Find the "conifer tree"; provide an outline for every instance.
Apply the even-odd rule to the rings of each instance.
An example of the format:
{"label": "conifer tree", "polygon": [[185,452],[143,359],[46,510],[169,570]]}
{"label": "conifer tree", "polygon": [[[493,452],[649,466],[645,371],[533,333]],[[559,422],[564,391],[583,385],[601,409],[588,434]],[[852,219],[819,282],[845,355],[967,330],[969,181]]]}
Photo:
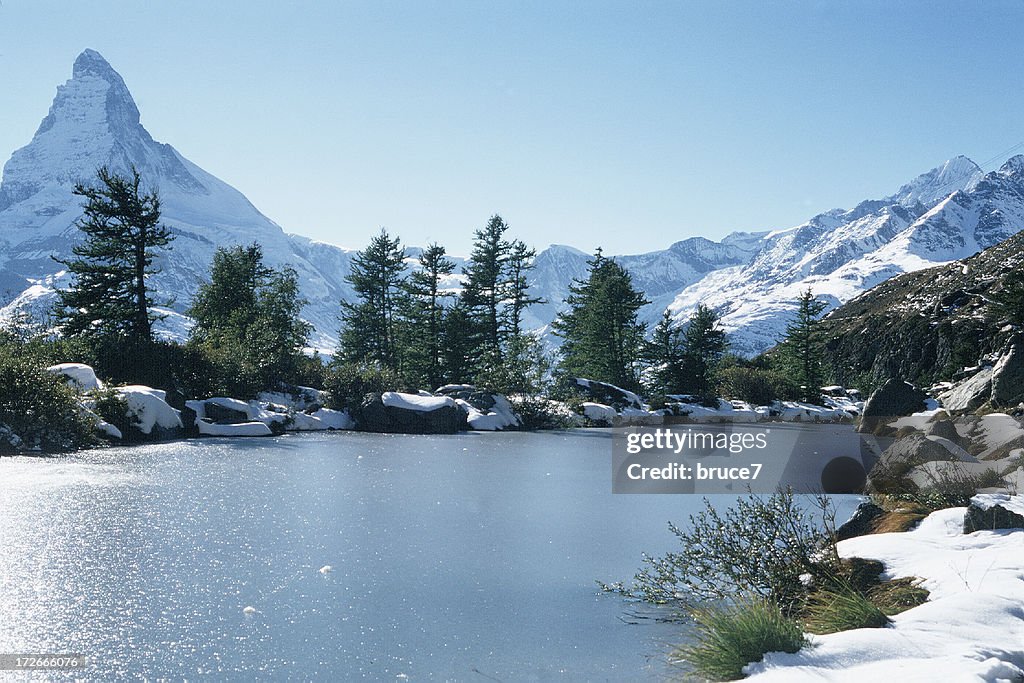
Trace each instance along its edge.
{"label": "conifer tree", "polygon": [[715,384],[715,375],[718,363],[728,347],[725,332],[718,328],[718,316],[714,311],[703,304],[699,304],[691,317],[683,335],[682,349],[684,362],[684,390],[695,395],[708,398]]}
{"label": "conifer tree", "polygon": [[781,368],[801,388],[803,400],[811,403],[820,401],[820,388],[824,380],[824,341],[822,329],[818,318],[826,306],[825,302],[818,300],[809,287],[800,297],[795,318],[787,325],[785,337],[778,348],[778,357]]}
{"label": "conifer tree", "polygon": [[454,272],[455,263],[447,257],[444,246],[431,244],[422,253],[419,259],[419,268],[411,272],[405,284],[406,294],[402,311],[403,325],[403,350],[405,374],[411,384],[425,386],[431,390],[441,385],[443,378],[442,331],[445,312],[445,301],[454,295],[442,289],[443,279]]}
{"label": "conifer tree", "polygon": [[443,367],[443,378],[445,382],[461,383],[470,378],[474,368],[473,358],[474,344],[468,333],[471,328],[472,322],[465,306],[460,299],[456,301],[452,307],[447,310],[443,319],[441,334],[441,351]]}
{"label": "conifer tree", "polygon": [[509,243],[502,237],[509,227],[499,215],[493,215],[484,228],[477,229],[472,251],[469,260],[464,268],[465,278],[461,299],[471,324],[468,331],[478,367],[485,369],[502,363],[502,303],[505,297],[503,277],[509,251]]}
{"label": "conifer tree", "polygon": [[670,312],[666,309],[663,313],[662,318],[654,329],[650,340],[645,341],[642,346],[642,356],[649,369],[646,373],[649,377],[649,389],[654,392],[667,393],[681,393],[685,384],[685,358],[683,346],[683,329],[673,321]]}
{"label": "conifer tree", "polygon": [[396,314],[403,292],[405,265],[405,251],[398,237],[391,238],[383,228],[378,235],[372,238],[369,245],[353,257],[347,281],[352,284],[358,298],[356,303],[342,302],[342,329],[340,337],[340,354],[347,361],[359,363],[364,362],[395,370],[399,369],[399,356],[396,335]]}
{"label": "conifer tree", "polygon": [[213,364],[216,376],[212,380],[211,390],[245,398],[265,389],[274,389],[279,382],[292,382],[297,374],[301,353],[312,327],[299,316],[305,303],[298,293],[297,273],[291,268],[275,269],[264,266],[262,248],[255,243],[248,246],[221,247],[216,251],[211,267],[211,281],[201,286],[188,313],[196,322],[190,333],[190,343],[201,348]]}
{"label": "conifer tree", "polygon": [[519,339],[523,332],[522,327],[522,319],[525,309],[532,305],[544,303],[544,298],[529,295],[529,287],[528,274],[533,269],[536,250],[527,247],[525,243],[520,240],[515,240],[509,244],[508,252],[505,282],[505,299],[506,303],[505,312],[506,323],[505,328],[509,343],[519,343]]}
{"label": "conifer tree", "polygon": [[589,271],[586,281],[573,281],[566,302],[569,308],[559,315],[553,325],[554,333],[563,338],[560,369],[568,374],[611,383],[627,389],[638,388],[638,359],[646,325],[637,321],[638,310],[649,302],[633,287],[631,275],[615,261],[604,257],[599,248],[593,260],[588,261]]}
{"label": "conifer tree", "polygon": [[66,260],[56,259],[68,269],[75,278],[71,288],[58,292],[57,320],[66,336],[82,335],[93,340],[126,341],[141,354],[152,342],[152,323],[160,317],[151,312],[154,302],[147,290],[146,279],[160,271],[152,265],[158,250],[168,247],[174,237],[160,222],[160,200],[156,191],[143,192],[140,173],[132,166],[129,176],[116,173],[104,166],[97,170],[97,185],[76,184],[73,193],[84,198],[83,215],[75,224],[85,236],[84,242],[72,248],[75,258]]}
{"label": "conifer tree", "polygon": [[534,266],[535,251],[519,240],[508,241],[503,237],[509,227],[500,216],[494,214],[485,227],[476,231],[473,250],[464,271],[466,276],[461,299],[469,322],[468,343],[472,359],[471,370],[473,381],[499,391],[514,392],[525,390],[529,377],[536,373],[536,368],[529,367],[541,358],[534,348],[535,340],[522,330],[523,313],[530,306],[544,301],[540,298],[530,295],[528,275]]}

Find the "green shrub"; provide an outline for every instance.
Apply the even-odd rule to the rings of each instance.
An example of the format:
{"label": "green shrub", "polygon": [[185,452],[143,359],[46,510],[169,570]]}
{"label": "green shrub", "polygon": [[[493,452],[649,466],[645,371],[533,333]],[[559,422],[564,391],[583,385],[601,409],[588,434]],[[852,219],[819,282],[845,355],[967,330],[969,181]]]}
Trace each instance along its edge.
{"label": "green shrub", "polygon": [[399,374],[389,369],[373,366],[348,363],[333,363],[327,370],[324,386],[329,396],[328,407],[335,410],[354,409],[360,405],[367,394],[407,390]]}
{"label": "green shrub", "polygon": [[45,452],[63,452],[95,443],[92,420],[79,406],[76,393],[66,382],[62,376],[49,372],[31,355],[24,355],[18,347],[8,346],[0,349],[0,453],[10,453],[22,450],[37,450]]}
{"label": "green shrub", "polygon": [[521,421],[523,430],[544,430],[565,429],[573,426],[571,417],[566,413],[567,409],[559,410],[559,404],[555,404],[545,399],[526,398],[513,402],[514,411]]}
{"label": "green shrub", "polygon": [[888,625],[890,620],[869,598],[849,585],[842,583],[822,588],[812,593],[807,602],[804,621],[808,631],[817,634],[826,634],[861,628],[879,628]]}
{"label": "green shrub", "polygon": [[122,395],[112,388],[108,388],[93,393],[92,404],[92,409],[100,418],[116,427],[125,436],[129,435],[132,419],[129,413],[129,405]]}
{"label": "green shrub", "polygon": [[676,655],[686,662],[698,675],[715,681],[734,680],[744,677],[743,668],[750,663],[761,661],[767,652],[795,652],[808,643],[798,622],[785,616],[777,606],[761,598],[743,598],[727,606],[706,607],[695,610],[692,615],[696,623],[696,642],[677,649]]}
{"label": "green shrub", "polygon": [[718,393],[725,397],[742,400],[755,405],[767,405],[776,400],[794,400],[800,397],[800,388],[791,380],[776,371],[747,367],[733,366],[721,370],[718,374]]}
{"label": "green shrub", "polygon": [[802,606],[807,589],[800,575],[809,574],[814,584],[826,583],[837,575],[839,561],[832,539],[834,532],[834,511],[826,498],[816,498],[822,520],[800,505],[790,490],[765,497],[750,495],[722,514],[705,498],[705,510],[690,516],[688,531],[669,523],[670,530],[680,541],[682,549],[659,558],[643,555],[645,566],[635,575],[633,585],[627,589],[621,584],[603,585],[607,589],[658,604],[689,604],[733,599],[736,595],[749,594],[776,604],[788,615],[796,614]]}

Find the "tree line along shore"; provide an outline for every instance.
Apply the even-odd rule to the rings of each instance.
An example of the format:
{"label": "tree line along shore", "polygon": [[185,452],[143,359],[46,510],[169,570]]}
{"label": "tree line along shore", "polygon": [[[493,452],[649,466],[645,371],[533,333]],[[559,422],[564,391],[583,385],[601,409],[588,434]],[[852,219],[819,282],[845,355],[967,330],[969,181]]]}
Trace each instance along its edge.
{"label": "tree line along shore", "polygon": [[[294,269],[267,267],[260,244],[224,246],[216,251],[208,277],[186,310],[194,324],[185,343],[160,339],[153,331],[163,302],[147,287],[157,257],[173,249],[174,234],[160,222],[160,199],[134,168],[124,174],[102,167],[92,182],[75,185],[84,212],[75,224],[84,237],[62,264],[73,277],[45,321],[18,314],[0,332],[0,430],[0,450],[62,451],[96,444],[95,418],[76,408],[75,388],[45,368],[66,363],[88,364],[110,386],[145,386],[163,392],[169,404],[181,410],[188,398],[227,397],[248,400],[292,386],[321,390],[325,409],[355,412],[372,393],[431,393],[443,386],[473,387],[481,396],[514,396],[517,428],[564,427],[602,417],[583,405],[603,398],[586,389],[608,385],[621,394],[603,401],[619,411],[638,393],[647,397],[632,407],[671,411],[680,404],[716,410],[724,397],[763,406],[779,400],[821,404],[820,386],[826,381],[822,334],[816,321],[824,305],[806,291],[785,337],[774,350],[750,361],[732,354],[714,311],[702,305],[682,324],[667,312],[649,334],[637,311],[647,303],[626,269],[597,249],[585,278],[574,282],[551,332],[561,341],[554,352],[536,333],[524,328],[524,312],[542,301],[531,294],[529,284],[536,251],[508,235],[509,227],[497,214],[475,232],[472,251],[460,275],[442,245],[430,244],[413,261],[399,240],[382,229],[353,259],[347,279],[356,294],[355,301],[339,303],[339,345],[330,360],[305,348],[311,327],[300,317],[304,305]],[[109,389],[89,400],[88,408],[111,425],[124,422],[124,403]]]}

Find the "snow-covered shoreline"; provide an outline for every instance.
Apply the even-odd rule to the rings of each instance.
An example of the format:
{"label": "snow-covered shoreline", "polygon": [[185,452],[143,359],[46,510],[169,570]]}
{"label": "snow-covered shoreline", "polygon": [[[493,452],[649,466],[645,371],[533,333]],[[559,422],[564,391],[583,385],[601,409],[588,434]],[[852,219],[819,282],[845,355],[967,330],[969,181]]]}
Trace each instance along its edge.
{"label": "snow-covered shoreline", "polygon": [[811,636],[811,645],[793,654],[769,653],[762,662],[749,665],[745,670],[757,682],[898,680],[902,683],[917,681],[1021,681],[1024,671],[1024,529],[1001,529],[964,534],[963,525],[967,507],[935,511],[909,532],[866,535],[842,541],[837,545],[840,556],[880,560],[885,565],[884,578],[918,577],[930,594],[926,602],[893,617],[890,627],[857,629],[828,635]]}

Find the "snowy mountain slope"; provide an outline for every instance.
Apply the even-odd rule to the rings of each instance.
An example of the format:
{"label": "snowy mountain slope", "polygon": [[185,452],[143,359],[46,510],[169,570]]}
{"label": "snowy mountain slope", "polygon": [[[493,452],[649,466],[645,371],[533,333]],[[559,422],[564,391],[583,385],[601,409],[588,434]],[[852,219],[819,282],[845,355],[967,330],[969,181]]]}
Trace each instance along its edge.
{"label": "snowy mountain slope", "polygon": [[965,157],[958,157],[925,174],[885,199],[865,202],[848,211],[836,210],[824,213],[799,226],[769,234],[752,260],[744,266],[715,271],[682,291],[669,306],[676,318],[685,320],[699,302],[718,310],[736,351],[750,355],[768,349],[780,338],[795,308],[796,298],[808,287],[833,308],[893,276],[965,258],[1024,229],[1024,157],[1013,157],[1000,170],[985,174]]}
{"label": "snowy mountain slope", "polygon": [[[733,233],[718,243],[698,236],[677,242],[667,249],[641,254],[612,257],[632,274],[635,287],[643,291],[651,303],[644,307],[640,315],[643,320],[655,323],[680,290],[715,270],[746,263],[755,252],[764,233]],[[532,329],[545,328],[564,307],[564,301],[572,281],[585,279],[588,267],[586,262],[594,256],[566,245],[552,245],[537,255],[533,278],[532,291],[545,298],[545,303],[530,308],[525,319],[527,326]]]}
{"label": "snowy mountain slope", "polygon": [[[312,345],[331,350],[338,328],[339,301],[353,297],[346,279],[353,251],[285,232],[232,187],[190,162],[171,146],[155,141],[141,124],[140,114],[123,80],[99,54],[88,49],[76,59],[71,79],[59,88],[50,109],[30,143],[15,152],[4,167],[0,193],[0,308],[0,316],[10,316],[16,308],[44,314],[51,305],[54,287],[67,286],[69,280],[52,257],[66,257],[81,235],[73,224],[81,212],[81,199],[71,193],[76,181],[92,182],[97,167],[105,164],[123,172],[134,163],[148,184],[160,190],[164,221],[177,236],[171,252],[160,259],[163,272],[152,280],[159,298],[172,301],[164,331],[178,339],[187,333],[189,320],[182,315],[204,278],[217,246],[260,242],[270,265],[295,267],[307,305],[302,314],[316,327]],[[770,347],[778,338],[800,292],[808,286],[835,306],[895,275],[958,259],[998,242],[1024,227],[1024,157],[1013,158],[997,172],[985,175],[969,158],[957,157],[905,184],[889,197],[819,214],[800,226],[775,232],[735,233],[718,242],[698,237],[678,241],[665,250],[616,257],[651,302],[640,315],[653,324],[667,307],[683,321],[700,301],[722,312],[736,351],[752,354]],[[573,280],[585,277],[590,253],[554,244],[537,255],[531,292],[547,301],[526,311],[526,327],[545,331],[560,310]],[[453,291],[461,287],[458,273],[444,284]],[[410,247],[407,262],[412,266],[419,250]],[[461,269],[464,259],[453,257]]]}
{"label": "snowy mountain slope", "polygon": [[[141,124],[139,112],[123,80],[98,53],[87,49],[75,60],[72,78],[59,88],[49,112],[29,144],[15,152],[5,166],[0,191],[0,290],[2,304],[18,296],[20,304],[29,301],[36,310],[45,310],[50,298],[44,290],[67,282],[53,277],[60,269],[50,256],[66,257],[81,235],[73,224],[81,212],[81,199],[70,192],[77,181],[93,182],[96,168],[104,164],[123,172],[134,163],[147,184],[160,190],[163,221],[176,236],[170,252],[157,261],[164,271],[153,278],[153,286],[161,298],[174,300],[170,308],[179,312],[187,308],[199,284],[207,277],[211,257],[218,246],[260,242],[267,262],[275,266],[291,265],[298,271],[303,296],[310,301],[303,313],[318,329],[313,341],[317,346],[332,346],[337,326],[338,301],[352,293],[344,279],[351,254],[347,250],[290,235],[256,209],[240,192],[190,162],[169,145],[156,142]],[[169,330],[179,337],[188,322],[177,319]]]}

